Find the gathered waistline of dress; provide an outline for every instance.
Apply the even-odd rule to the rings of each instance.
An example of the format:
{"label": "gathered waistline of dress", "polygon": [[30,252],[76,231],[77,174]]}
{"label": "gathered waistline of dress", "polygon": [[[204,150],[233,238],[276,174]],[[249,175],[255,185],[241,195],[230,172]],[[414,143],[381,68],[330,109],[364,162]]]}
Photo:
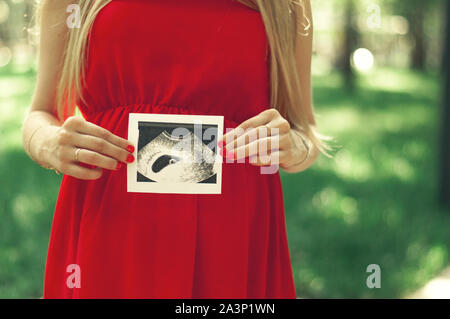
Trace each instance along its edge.
{"label": "gathered waistline of dress", "polygon": [[[132,104],[127,104],[110,107],[93,111],[89,111],[83,110],[89,107],[82,107],[78,106],[81,112],[85,117],[87,119],[92,118],[96,116],[121,109],[129,113],[134,113],[135,108],[148,107],[151,109],[155,108],[172,110],[187,112],[185,113],[175,113],[171,112],[166,114],[183,115],[198,115],[219,116],[224,116],[224,122],[228,122],[237,125],[241,122],[228,118],[222,114],[207,112],[196,110],[191,107],[175,105],[167,104],[136,103],[130,103]],[[196,113],[197,114],[192,114],[192,112]],[[160,114],[159,112],[154,114]]]}

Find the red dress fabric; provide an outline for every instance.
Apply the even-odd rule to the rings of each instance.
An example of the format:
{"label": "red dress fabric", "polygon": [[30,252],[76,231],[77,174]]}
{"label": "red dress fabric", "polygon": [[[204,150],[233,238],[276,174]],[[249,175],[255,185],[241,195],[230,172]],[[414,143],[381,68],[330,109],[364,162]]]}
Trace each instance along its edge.
{"label": "red dress fabric", "polygon": [[[102,178],[91,181],[81,180],[67,175],[63,177],[55,210],[45,272],[44,298],[296,298],[287,240],[282,191],[279,174],[263,175],[258,167],[245,163],[222,163],[222,195],[128,193],[126,187],[126,167],[116,171],[104,170]],[[85,91],[86,102],[79,105],[83,115],[88,121],[103,127],[124,138],[128,136],[128,113],[150,113],[223,115],[225,128],[235,127],[243,121],[258,114],[269,107],[270,88],[267,38],[260,14],[235,0],[113,0],[99,12],[90,34]],[[80,288],[70,288],[66,281],[73,272],[72,263],[80,267]]]}

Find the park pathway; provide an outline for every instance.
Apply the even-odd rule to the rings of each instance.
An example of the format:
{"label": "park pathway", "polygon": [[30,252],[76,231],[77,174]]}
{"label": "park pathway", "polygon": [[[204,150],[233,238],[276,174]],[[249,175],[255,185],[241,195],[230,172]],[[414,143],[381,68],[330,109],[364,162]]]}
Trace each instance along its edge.
{"label": "park pathway", "polygon": [[405,298],[409,299],[450,299],[450,267],[443,271],[440,275],[429,282],[421,289]]}

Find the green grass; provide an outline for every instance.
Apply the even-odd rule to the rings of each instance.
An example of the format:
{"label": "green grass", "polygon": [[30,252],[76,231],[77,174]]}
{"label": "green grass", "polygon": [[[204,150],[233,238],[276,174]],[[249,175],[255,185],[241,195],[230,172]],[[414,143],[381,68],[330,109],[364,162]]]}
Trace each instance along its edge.
{"label": "green grass", "polygon": [[21,124],[30,101],[33,88],[34,74],[20,75],[3,74],[0,78],[0,181],[1,188],[0,195],[0,298],[34,298],[42,296],[43,274],[52,216],[61,177],[41,168],[27,157],[22,148],[21,135]]}
{"label": "green grass", "polygon": [[[361,78],[359,89],[353,95],[342,90],[339,77],[333,74],[314,77],[315,103],[319,128],[325,134],[334,136],[339,147],[333,160],[323,157],[308,171],[298,174],[282,174],[286,206],[286,216],[291,255],[298,295],[305,298],[327,297],[402,297],[418,288],[434,276],[449,263],[450,231],[450,212],[441,211],[435,204],[437,167],[436,145],[438,110],[438,80],[436,76],[396,70],[379,70]],[[34,75],[2,74],[0,78],[0,230],[0,298],[22,297],[33,298],[42,296],[43,273],[53,211],[61,177],[41,168],[27,157],[22,149],[20,127],[32,92]],[[381,289],[367,289],[366,284],[366,267],[370,264],[380,264],[382,274]]]}

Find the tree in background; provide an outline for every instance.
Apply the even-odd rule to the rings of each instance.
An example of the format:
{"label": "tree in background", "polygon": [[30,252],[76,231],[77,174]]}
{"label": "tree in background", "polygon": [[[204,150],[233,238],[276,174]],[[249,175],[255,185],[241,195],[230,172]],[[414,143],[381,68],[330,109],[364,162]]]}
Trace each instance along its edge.
{"label": "tree in background", "polygon": [[425,70],[426,66],[426,57],[425,28],[424,30],[425,22],[425,16],[427,8],[431,2],[427,1],[421,1],[409,1],[413,6],[408,6],[406,12],[406,17],[410,23],[411,36],[413,41],[413,49],[411,53],[411,68],[419,70]]}
{"label": "tree in background", "polygon": [[344,84],[347,89],[352,90],[355,85],[356,76],[351,64],[351,58],[354,51],[357,47],[359,34],[355,23],[354,18],[356,14],[356,8],[354,0],[346,0],[344,10],[344,31],[342,35],[341,44],[340,55],[337,62],[337,68],[341,70],[345,82]]}
{"label": "tree in background", "polygon": [[449,63],[450,55],[450,1],[447,1],[446,8],[446,30],[444,51],[443,66],[444,81],[443,85],[444,101],[442,110],[441,125],[441,153],[440,159],[441,163],[440,186],[440,202],[445,206],[450,207],[450,61]]}
{"label": "tree in background", "polygon": [[412,48],[410,64],[411,68],[421,71],[426,70],[427,52],[427,41],[426,32],[427,16],[433,8],[441,7],[442,0],[385,0],[384,2],[388,4],[395,13],[403,16],[408,20],[410,28],[409,34],[411,38]]}

